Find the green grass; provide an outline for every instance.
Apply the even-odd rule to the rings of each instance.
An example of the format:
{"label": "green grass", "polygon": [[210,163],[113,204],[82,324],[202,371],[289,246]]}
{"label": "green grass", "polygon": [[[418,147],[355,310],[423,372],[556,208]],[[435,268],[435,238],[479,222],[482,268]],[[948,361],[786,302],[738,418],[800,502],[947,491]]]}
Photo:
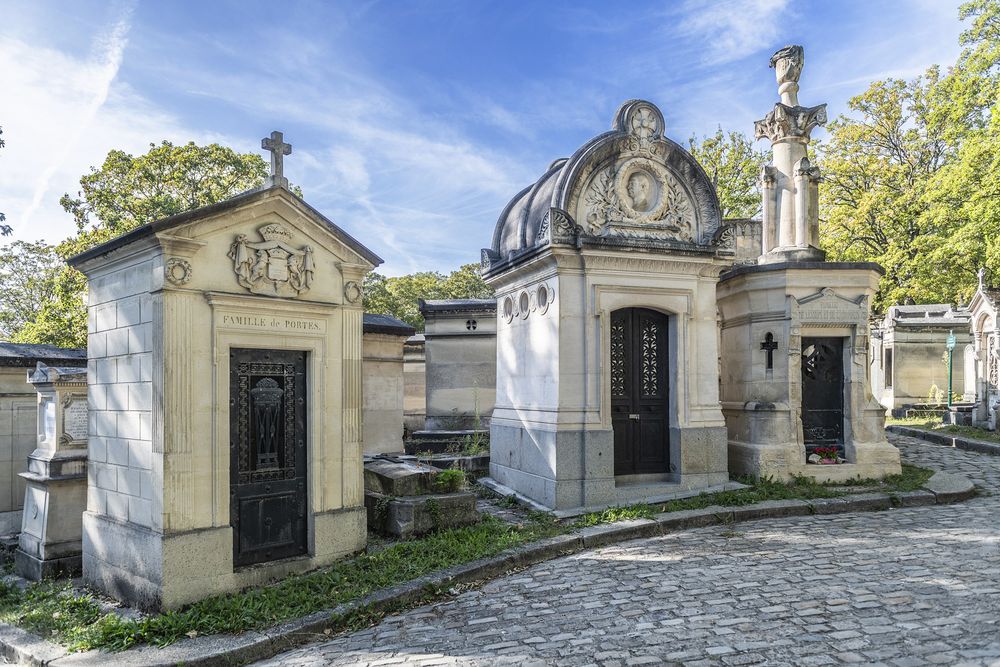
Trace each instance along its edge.
{"label": "green grass", "polygon": [[[168,612],[139,620],[123,619],[112,613],[102,615],[96,602],[88,595],[71,595],[67,584],[44,582],[30,587],[23,593],[10,586],[0,589],[0,620],[18,625],[76,650],[99,648],[119,650],[142,643],[164,646],[185,637],[204,634],[235,633],[264,628],[362,597],[380,589],[395,585],[447,567],[494,555],[511,548],[563,532],[565,528],[548,519],[529,521],[520,526],[513,526],[487,515],[478,525],[439,532],[418,539],[396,543],[376,553],[358,556],[317,572],[287,578],[277,584],[230,595],[210,597],[179,611]],[[330,620],[333,629],[355,622],[357,613]]]}
{"label": "green grass", "polygon": [[[827,498],[847,494],[846,489],[800,477],[789,483],[741,478],[750,488],[709,494],[652,505],[641,504],[610,508],[581,516],[568,525],[560,523],[547,513],[529,512],[523,524],[513,525],[488,515],[477,525],[441,531],[416,539],[393,543],[315,572],[289,577],[271,586],[207,598],[184,609],[135,620],[104,612],[90,595],[73,594],[67,582],[41,582],[22,590],[0,581],[0,621],[15,624],[76,651],[93,649],[122,650],[138,644],[167,645],[187,636],[259,630],[341,604],[448,567],[499,554],[508,549],[584,527],[632,519],[653,518],[654,513],[698,509],[714,505],[741,506],[769,500]],[[852,480],[849,485],[871,487],[892,492],[918,489],[932,474],[930,470],[904,465],[902,475],[884,480]],[[402,608],[403,604],[377,610],[370,606],[330,618],[330,630],[356,629],[377,621],[384,614]],[[442,591],[425,590],[421,602],[443,595]],[[495,495],[481,490],[483,496]]]}
{"label": "green grass", "polygon": [[962,436],[985,441],[1000,443],[1000,433],[980,428],[968,426],[945,424],[941,423],[940,419],[936,418],[912,417],[908,418],[886,418],[886,425],[897,425],[929,430],[936,432]]}

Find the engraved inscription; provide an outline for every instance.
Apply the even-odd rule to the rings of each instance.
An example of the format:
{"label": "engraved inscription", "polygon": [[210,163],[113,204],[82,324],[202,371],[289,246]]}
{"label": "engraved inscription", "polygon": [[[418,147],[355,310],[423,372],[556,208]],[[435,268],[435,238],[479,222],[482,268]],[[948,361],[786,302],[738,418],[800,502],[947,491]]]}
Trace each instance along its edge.
{"label": "engraved inscription", "polygon": [[227,328],[234,328],[258,330],[295,331],[321,333],[326,332],[326,321],[324,320],[277,316],[237,313],[222,313],[220,320],[220,326]]}
{"label": "engraved inscription", "polygon": [[88,436],[88,408],[86,400],[73,400],[65,409],[63,415],[63,432],[73,440],[86,440]]}

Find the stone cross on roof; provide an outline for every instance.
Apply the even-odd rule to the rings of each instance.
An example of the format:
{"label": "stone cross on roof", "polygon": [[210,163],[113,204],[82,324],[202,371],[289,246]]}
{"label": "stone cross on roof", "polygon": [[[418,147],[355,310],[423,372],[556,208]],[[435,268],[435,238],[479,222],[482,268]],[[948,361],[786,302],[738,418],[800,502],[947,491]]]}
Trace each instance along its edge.
{"label": "stone cross on roof", "polygon": [[983,290],[985,287],[985,277],[986,271],[985,267],[980,267],[977,273],[978,285],[979,290]]}
{"label": "stone cross on roof", "polygon": [[288,181],[283,175],[283,157],[292,153],[292,145],[283,142],[283,133],[279,131],[272,131],[270,137],[262,139],[261,144],[262,148],[271,152],[271,180],[272,184],[288,188]]}

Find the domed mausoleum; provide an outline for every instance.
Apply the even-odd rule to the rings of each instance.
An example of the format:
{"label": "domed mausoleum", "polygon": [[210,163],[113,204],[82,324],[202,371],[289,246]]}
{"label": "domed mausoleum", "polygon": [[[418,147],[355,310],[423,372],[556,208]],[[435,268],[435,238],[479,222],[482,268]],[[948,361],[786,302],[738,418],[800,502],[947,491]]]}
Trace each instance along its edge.
{"label": "domed mausoleum", "polygon": [[491,424],[491,476],[495,481],[556,510],[613,504],[727,483],[727,434],[719,401],[719,341],[715,289],[720,273],[734,263],[733,231],[723,225],[713,185],[693,156],[665,136],[662,112],[650,102],[633,99],[617,110],[611,130],[590,140],[567,159],[556,160],[537,182],[519,192],[500,214],[490,248],[482,250],[484,277],[497,293],[497,400]]}

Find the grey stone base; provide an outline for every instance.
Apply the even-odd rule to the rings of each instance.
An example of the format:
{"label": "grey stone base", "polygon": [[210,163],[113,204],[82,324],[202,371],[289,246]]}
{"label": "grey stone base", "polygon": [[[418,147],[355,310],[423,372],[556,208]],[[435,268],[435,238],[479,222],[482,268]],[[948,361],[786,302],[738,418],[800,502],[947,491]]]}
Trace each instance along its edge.
{"label": "grey stone base", "polygon": [[383,533],[403,538],[426,534],[435,530],[458,527],[479,522],[475,495],[469,492],[398,497],[392,497],[366,491],[365,498],[369,527]]}
{"label": "grey stone base", "polygon": [[685,491],[728,483],[727,448],[727,432],[724,426],[671,428],[670,470],[656,476],[614,476],[614,437],[612,431],[588,430],[543,431],[494,423],[491,430],[490,478],[547,509],[563,512],[635,502]]}
{"label": "grey stone base", "polygon": [[68,577],[78,577],[82,570],[82,555],[77,555],[45,560],[39,559],[18,549],[14,555],[15,572],[20,576],[31,581],[40,581],[45,578]]}
{"label": "grey stone base", "polygon": [[163,534],[138,525],[116,521],[108,517],[90,512],[83,513],[83,577],[86,583],[110,596],[145,610],[173,609],[212,595],[232,592],[324,566],[363,549],[367,541],[364,507],[351,507],[313,514],[310,529],[311,554],[257,565],[237,570],[233,568],[233,532],[230,526],[207,528],[179,533]]}

